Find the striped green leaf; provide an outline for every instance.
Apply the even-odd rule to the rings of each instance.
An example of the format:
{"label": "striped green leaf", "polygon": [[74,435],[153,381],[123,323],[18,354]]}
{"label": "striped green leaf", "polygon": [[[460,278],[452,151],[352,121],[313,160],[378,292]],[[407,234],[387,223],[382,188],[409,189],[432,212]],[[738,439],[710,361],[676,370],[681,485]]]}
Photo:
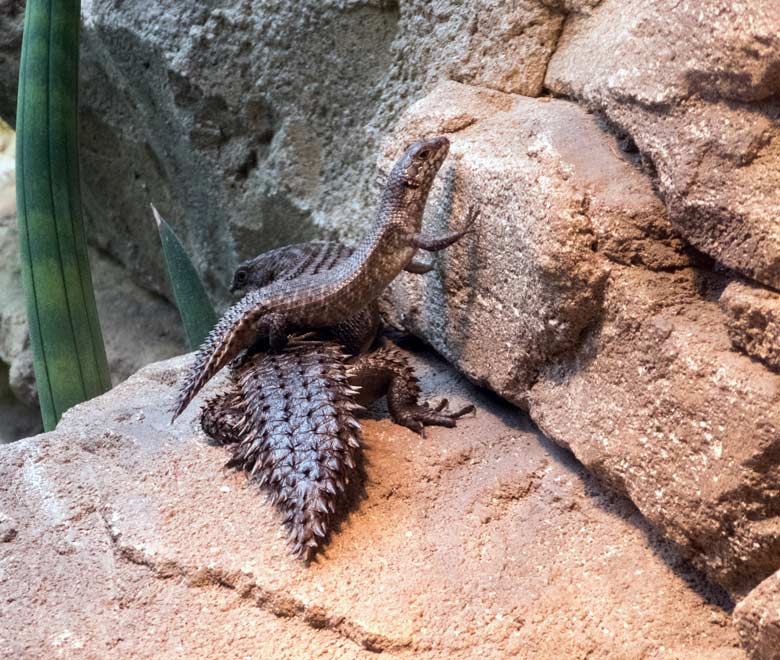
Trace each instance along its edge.
{"label": "striped green leaf", "polygon": [[37,385],[44,428],[52,430],[65,410],[78,403],[105,392],[112,385],[97,313],[88,258],[81,202],[78,149],[78,83],[80,2],[76,0],[28,0],[26,6],[17,110],[17,198],[23,283],[25,290]]}

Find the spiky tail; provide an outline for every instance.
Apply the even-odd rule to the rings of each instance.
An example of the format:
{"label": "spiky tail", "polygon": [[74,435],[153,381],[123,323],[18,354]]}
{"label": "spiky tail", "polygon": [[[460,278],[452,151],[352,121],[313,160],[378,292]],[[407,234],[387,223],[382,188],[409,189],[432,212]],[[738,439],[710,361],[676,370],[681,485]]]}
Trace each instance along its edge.
{"label": "spiky tail", "polygon": [[241,401],[244,410],[232,409],[228,418],[216,399],[214,407],[207,407],[203,419],[204,429],[223,412],[221,419],[230,425],[230,433],[239,438],[230,464],[243,468],[268,490],[272,502],[281,510],[293,553],[305,560],[309,560],[330,530],[334,515],[345,501],[348,484],[356,479],[361,427],[352,413],[361,407],[354,402],[355,391],[348,383],[344,355],[334,343],[307,342],[292,346],[280,354],[256,354],[235,369],[234,378],[240,397],[223,399],[223,403]]}
{"label": "spiky tail", "polygon": [[206,338],[197,353],[193,364],[183,383],[173,410],[172,422],[178,417],[207,382],[221,369],[244,349],[251,345],[258,336],[257,324],[266,312],[261,302],[263,297],[260,291],[253,291],[227,310],[220,320]]}

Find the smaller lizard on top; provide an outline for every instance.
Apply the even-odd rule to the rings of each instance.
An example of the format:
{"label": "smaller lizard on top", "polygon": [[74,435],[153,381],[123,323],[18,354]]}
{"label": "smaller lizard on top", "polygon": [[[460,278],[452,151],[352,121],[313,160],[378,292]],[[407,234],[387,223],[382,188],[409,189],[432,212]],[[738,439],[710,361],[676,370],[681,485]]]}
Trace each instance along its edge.
{"label": "smaller lizard on top", "polygon": [[333,326],[351,317],[376,299],[401,270],[409,265],[418,249],[438,251],[452,244],[469,231],[469,227],[436,238],[428,237],[420,233],[424,209],[432,184],[449,150],[449,140],[444,136],[417,141],[409,146],[390,172],[382,196],[377,217],[372,230],[347,258],[334,268],[312,275],[277,281],[249,293],[226,312],[199,349],[192,367],[181,388],[173,414],[174,421],[210,378],[245,349],[262,337],[268,337],[271,350],[278,352],[285,347],[288,331],[312,329]]}

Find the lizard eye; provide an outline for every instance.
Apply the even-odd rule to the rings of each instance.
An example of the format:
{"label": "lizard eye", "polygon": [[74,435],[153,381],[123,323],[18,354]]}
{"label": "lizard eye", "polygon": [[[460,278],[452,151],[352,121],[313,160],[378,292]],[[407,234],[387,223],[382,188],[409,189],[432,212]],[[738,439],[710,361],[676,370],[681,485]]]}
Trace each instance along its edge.
{"label": "lizard eye", "polygon": [[236,272],[235,279],[237,283],[245,283],[247,279],[248,273],[244,270],[240,270]]}
{"label": "lizard eye", "polygon": [[418,153],[418,157],[422,160],[427,160],[430,154],[430,150],[424,149],[426,150],[423,150]]}

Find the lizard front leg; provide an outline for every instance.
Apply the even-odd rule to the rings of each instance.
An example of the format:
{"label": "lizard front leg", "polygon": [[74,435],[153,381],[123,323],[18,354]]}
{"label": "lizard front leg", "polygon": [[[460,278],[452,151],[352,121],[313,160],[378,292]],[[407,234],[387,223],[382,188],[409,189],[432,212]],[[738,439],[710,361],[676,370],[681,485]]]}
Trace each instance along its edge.
{"label": "lizard front leg", "polygon": [[439,251],[453,244],[465,235],[474,231],[473,225],[479,215],[479,209],[470,206],[467,214],[467,218],[463,229],[458,231],[452,232],[439,237],[431,237],[420,234],[415,235],[412,240],[413,246],[430,252]]}

